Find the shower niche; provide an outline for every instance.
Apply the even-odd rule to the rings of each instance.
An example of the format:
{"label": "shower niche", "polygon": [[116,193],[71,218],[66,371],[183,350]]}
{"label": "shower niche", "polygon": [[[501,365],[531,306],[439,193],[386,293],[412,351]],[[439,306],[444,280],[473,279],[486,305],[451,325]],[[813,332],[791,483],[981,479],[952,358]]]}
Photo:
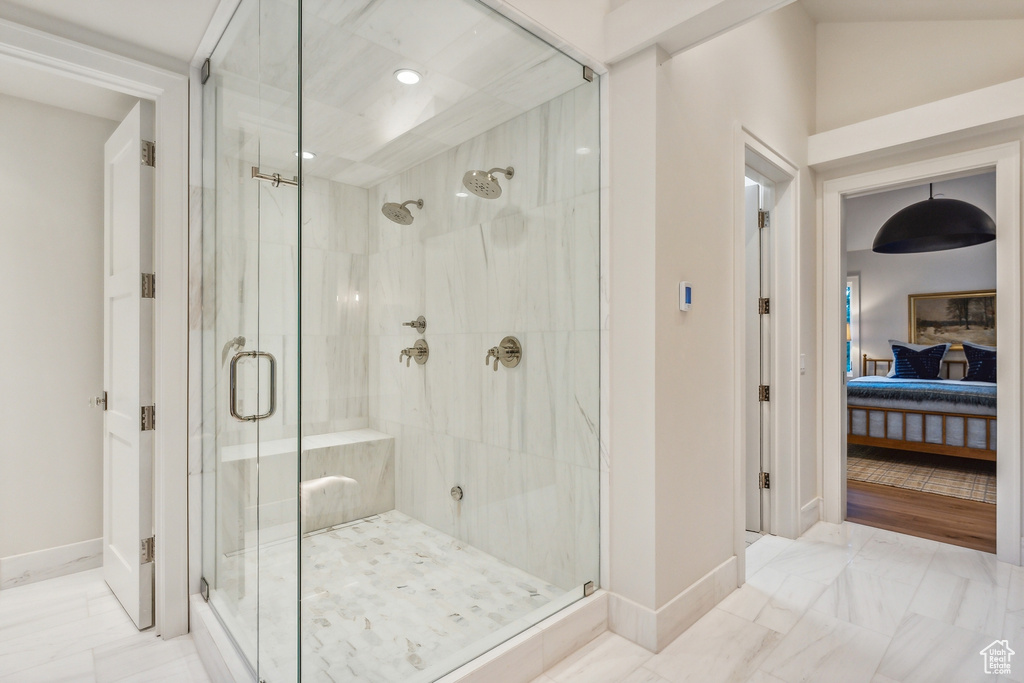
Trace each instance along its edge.
{"label": "shower niche", "polygon": [[[203,575],[210,587],[210,604],[256,675],[267,681],[434,681],[582,597],[587,582],[599,583],[599,84],[583,79],[583,66],[481,4],[467,0],[300,3],[243,0],[211,58],[211,76],[203,90],[204,219],[203,228]],[[271,354],[276,363],[239,361],[233,376],[222,357],[238,353]],[[274,413],[265,419],[240,421],[231,416],[230,396],[246,414]]]}

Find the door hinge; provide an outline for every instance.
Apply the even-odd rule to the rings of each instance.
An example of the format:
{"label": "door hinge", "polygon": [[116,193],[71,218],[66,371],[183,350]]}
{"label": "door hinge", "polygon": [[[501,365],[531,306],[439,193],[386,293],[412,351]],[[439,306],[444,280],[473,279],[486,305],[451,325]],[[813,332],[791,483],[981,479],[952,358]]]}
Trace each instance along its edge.
{"label": "door hinge", "polygon": [[101,395],[90,399],[89,402],[90,406],[97,407],[101,407],[105,412],[108,408],[108,395],[105,390]]}
{"label": "door hinge", "polygon": [[155,273],[141,273],[141,298],[151,299],[155,298]]}
{"label": "door hinge", "polygon": [[155,143],[151,141],[142,140],[141,149],[141,164],[144,166],[155,167],[156,163],[155,154]]}
{"label": "door hinge", "polygon": [[155,406],[153,405],[141,407],[141,430],[146,431],[155,430]]}
{"label": "door hinge", "polygon": [[758,398],[759,402],[766,402],[770,400],[770,389],[769,385],[759,385],[758,390]]}
{"label": "door hinge", "polygon": [[759,489],[770,489],[770,476],[768,472],[759,472]]}
{"label": "door hinge", "polygon": [[593,581],[588,581],[583,585],[584,593],[584,597],[587,597],[591,595],[595,592],[595,585]]}
{"label": "door hinge", "polygon": [[766,228],[770,226],[770,215],[768,210],[758,210],[758,228]]}
{"label": "door hinge", "polygon": [[145,539],[142,539],[140,543],[140,562],[143,564],[154,562],[155,556],[155,538],[151,536]]}
{"label": "door hinge", "polygon": [[203,598],[205,602],[209,602],[209,585],[205,577],[200,577],[200,594]]}
{"label": "door hinge", "polygon": [[205,85],[209,78],[211,74],[211,65],[210,60],[211,59],[207,58],[202,65],[200,74],[201,80],[201,84]]}
{"label": "door hinge", "polygon": [[765,315],[770,313],[770,298],[766,297],[761,297],[758,301],[758,313],[761,315]]}

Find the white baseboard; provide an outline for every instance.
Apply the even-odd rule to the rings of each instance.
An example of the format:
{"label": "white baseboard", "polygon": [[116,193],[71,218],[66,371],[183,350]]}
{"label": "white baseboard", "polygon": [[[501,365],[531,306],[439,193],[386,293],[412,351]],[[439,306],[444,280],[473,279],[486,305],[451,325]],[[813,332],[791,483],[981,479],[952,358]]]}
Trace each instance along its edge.
{"label": "white baseboard", "polygon": [[102,552],[103,538],[95,538],[90,540],[18,555],[0,558],[0,590],[61,576],[102,566],[103,560]]}
{"label": "white baseboard", "polygon": [[609,629],[653,652],[659,652],[709,611],[737,587],[737,557],[732,556],[693,584],[659,609],[652,610],[614,593],[609,593]]}
{"label": "white baseboard", "polygon": [[822,497],[816,497],[801,507],[799,536],[801,535],[817,522],[821,520],[822,501]]}

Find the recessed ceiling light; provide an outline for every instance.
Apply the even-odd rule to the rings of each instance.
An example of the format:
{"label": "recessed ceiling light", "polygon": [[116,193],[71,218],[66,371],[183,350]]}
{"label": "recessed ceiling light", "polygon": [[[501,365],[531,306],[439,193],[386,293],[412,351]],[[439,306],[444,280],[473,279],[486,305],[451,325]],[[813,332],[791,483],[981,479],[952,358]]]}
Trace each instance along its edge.
{"label": "recessed ceiling light", "polygon": [[421,79],[421,74],[411,69],[400,69],[394,72],[394,76],[401,83],[409,85],[417,84]]}
{"label": "recessed ceiling light", "polygon": [[[303,151],[301,155],[302,155],[302,159],[307,160],[311,160],[316,158],[316,154],[310,151]],[[297,158],[300,154],[299,151],[295,151],[294,153]]]}
{"label": "recessed ceiling light", "polygon": [[591,149],[588,147],[580,147],[576,149],[576,153],[579,155],[585,155],[590,153]]}
{"label": "recessed ceiling light", "polygon": [[462,198],[470,196],[468,194],[468,193],[460,191],[460,192],[455,193],[455,196],[458,197]]}

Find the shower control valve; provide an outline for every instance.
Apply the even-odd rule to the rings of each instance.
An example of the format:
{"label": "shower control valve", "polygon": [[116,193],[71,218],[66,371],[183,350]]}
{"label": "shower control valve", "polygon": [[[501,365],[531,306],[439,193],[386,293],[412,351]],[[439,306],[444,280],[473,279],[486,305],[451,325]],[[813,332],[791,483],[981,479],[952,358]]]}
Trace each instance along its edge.
{"label": "shower control valve", "polygon": [[510,368],[515,367],[519,364],[522,356],[522,347],[518,339],[512,336],[505,336],[498,345],[489,349],[485,361],[485,366],[491,363],[493,357],[493,370],[497,372],[499,362],[506,367]]}
{"label": "shower control valve", "polygon": [[417,330],[421,334],[425,332],[426,326],[426,322],[425,317],[421,315],[419,317],[412,321],[402,323],[403,326],[408,326],[413,328]]}
{"label": "shower control valve", "polygon": [[415,360],[420,366],[427,362],[429,355],[429,348],[425,340],[419,338],[413,346],[401,350],[399,360],[400,364],[404,358],[408,368],[411,360]]}

